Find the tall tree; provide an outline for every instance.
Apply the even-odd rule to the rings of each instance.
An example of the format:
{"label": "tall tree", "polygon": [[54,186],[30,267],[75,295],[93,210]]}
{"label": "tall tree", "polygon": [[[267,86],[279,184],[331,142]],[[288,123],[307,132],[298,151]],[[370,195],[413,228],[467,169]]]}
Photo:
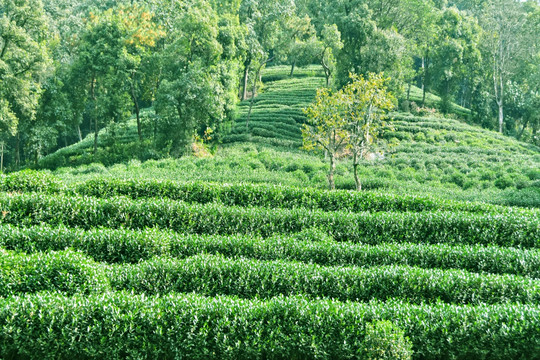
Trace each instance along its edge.
{"label": "tall tree", "polygon": [[486,55],[491,62],[494,96],[498,109],[498,116],[499,132],[503,133],[504,119],[504,111],[506,90],[505,87],[507,82],[515,72],[518,65],[519,67],[519,59],[524,50],[523,32],[523,28],[525,24],[525,16],[520,3],[515,0],[490,0],[482,16],[482,26],[486,30],[485,49]]}
{"label": "tall tree", "polygon": [[222,80],[224,68],[223,47],[218,40],[218,16],[205,0],[194,0],[189,7],[185,8],[177,17],[174,22],[173,32],[169,34],[171,40],[167,44],[163,52],[163,74],[157,97],[156,109],[160,119],[160,142],[171,155],[178,156],[185,152],[197,130],[201,127],[212,127],[224,119],[226,115],[226,98],[220,96],[227,91]]}
{"label": "tall tree", "polygon": [[21,134],[20,129],[28,125],[34,120],[41,91],[41,74],[48,61],[47,46],[47,32],[46,21],[41,0],[3,0],[0,4],[0,130],[15,136],[15,163],[19,164],[21,160]]}

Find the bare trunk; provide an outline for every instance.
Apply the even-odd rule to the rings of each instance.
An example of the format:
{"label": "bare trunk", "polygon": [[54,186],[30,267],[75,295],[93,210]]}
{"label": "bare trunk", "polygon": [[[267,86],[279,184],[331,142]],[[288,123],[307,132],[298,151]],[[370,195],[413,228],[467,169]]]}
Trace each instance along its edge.
{"label": "bare trunk", "polygon": [[293,77],[296,63],[296,61],[294,61],[291,66],[290,77]]}
{"label": "bare trunk", "polygon": [[407,97],[407,101],[410,101],[410,95],[411,87],[412,87],[411,83],[408,84]]}
{"label": "bare trunk", "polygon": [[97,101],[95,93],[95,78],[92,79],[91,88],[91,94],[94,104],[94,154],[94,158],[97,154],[98,140],[98,126],[97,105]]}
{"label": "bare trunk", "polygon": [[425,64],[425,59],[426,58],[422,57],[422,66],[421,64],[422,70],[422,92],[423,96],[422,105],[422,107],[425,101],[425,79],[426,75]]}
{"label": "bare trunk", "polygon": [[521,140],[522,137],[527,126],[529,122],[529,119],[527,119],[523,125],[521,130],[517,136],[517,139],[520,140]]}
{"label": "bare trunk", "polygon": [[243,82],[243,86],[241,98],[242,101],[246,100],[247,98],[248,78],[249,76],[249,64],[246,64],[244,69]]}
{"label": "bare trunk", "polygon": [[82,134],[81,130],[80,125],[77,125],[77,129],[79,140],[80,141],[84,140],[82,138]]}
{"label": "bare trunk", "polygon": [[1,145],[1,150],[0,167],[0,172],[3,173],[4,154],[4,142],[2,142]]}
{"label": "bare trunk", "polygon": [[357,161],[358,160],[356,152],[353,157],[353,169],[355,182],[357,191],[362,191],[362,185],[358,176],[358,167],[359,165]]}
{"label": "bare trunk", "polygon": [[142,129],[140,117],[140,110],[137,97],[135,91],[135,89],[133,83],[131,83],[131,94],[132,100],[134,104],[136,115],[137,124],[137,128],[139,140],[141,142],[143,141],[142,134]]}
{"label": "bare trunk", "polygon": [[330,190],[335,190],[334,171],[335,173],[335,163],[334,154],[329,154],[330,162],[330,167],[328,175],[329,187]]}
{"label": "bare trunk", "polygon": [[499,102],[498,106],[499,110],[499,132],[502,133],[503,133],[504,114],[503,110],[503,106],[502,102]]}
{"label": "bare trunk", "polygon": [[20,154],[20,134],[18,131],[16,138],[15,158],[15,164],[17,169],[19,168],[20,164],[21,157]]}
{"label": "bare trunk", "polygon": [[273,57],[269,58],[265,61],[261,63],[257,69],[256,75],[253,81],[252,95],[251,96],[249,108],[246,121],[246,130],[249,134],[249,123],[251,115],[254,102],[254,99],[256,95],[257,81],[258,78],[260,78],[262,69],[265,64],[271,61],[272,61]]}

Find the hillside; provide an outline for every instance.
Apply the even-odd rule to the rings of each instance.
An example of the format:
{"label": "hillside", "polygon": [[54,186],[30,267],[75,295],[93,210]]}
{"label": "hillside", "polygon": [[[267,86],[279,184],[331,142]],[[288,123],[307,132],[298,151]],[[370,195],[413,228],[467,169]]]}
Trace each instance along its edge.
{"label": "hillside", "polygon": [[[70,183],[95,177],[155,178],[188,181],[267,183],[304,187],[326,188],[326,166],[323,155],[300,150],[301,140],[300,126],[305,119],[301,109],[308,104],[323,81],[315,67],[297,71],[295,78],[289,78],[286,66],[267,69],[263,78],[266,82],[263,91],[255,100],[248,135],[245,131],[246,112],[249,105],[248,101],[240,103],[237,120],[224,140],[225,144],[211,157],[201,158],[196,156],[141,162],[137,160],[127,161],[126,156],[141,153],[145,154],[143,160],[157,157],[137,143],[135,122],[116,128],[115,152],[109,154],[111,147],[105,145],[100,149],[98,159],[108,156],[107,167],[93,162],[91,138],[42,159],[40,164],[45,167],[54,164],[64,164],[55,174]],[[383,137],[394,146],[385,149],[384,159],[363,162],[360,173],[364,188],[368,190],[401,194],[429,194],[442,198],[525,206],[540,206],[540,149],[488,130],[469,125],[459,120],[432,115],[422,116],[396,112],[392,117],[395,131],[386,133]],[[339,189],[354,189],[354,183],[348,158],[342,159],[337,167],[336,184]],[[151,138],[151,110],[144,115],[145,133]],[[104,143],[113,141],[106,130],[101,138]]]}

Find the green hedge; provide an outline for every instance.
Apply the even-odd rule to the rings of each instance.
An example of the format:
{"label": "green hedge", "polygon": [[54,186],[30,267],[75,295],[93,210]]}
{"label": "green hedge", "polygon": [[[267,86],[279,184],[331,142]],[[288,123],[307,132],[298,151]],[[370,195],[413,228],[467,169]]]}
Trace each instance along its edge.
{"label": "green hedge", "polygon": [[515,209],[480,203],[461,202],[416,196],[394,195],[385,193],[317,190],[273,185],[241,184],[216,184],[200,182],[190,182],[184,183],[162,180],[92,179],[75,186],[75,190],[78,194],[101,197],[124,195],[135,198],[162,197],[189,202],[205,203],[215,201],[228,205],[278,207],[282,208],[303,207],[330,211],[347,210],[355,212],[368,211],[410,211],[414,212],[440,210],[453,211],[465,211],[475,213],[520,213],[540,215],[539,211]]}
{"label": "green hedge", "polygon": [[0,250],[0,296],[7,296],[19,293],[29,293],[43,291],[56,291],[68,294],[102,292],[111,288],[108,280],[104,266],[97,264],[83,255],[72,251],[62,252],[38,253],[30,255],[20,254]]}
{"label": "green hedge", "polygon": [[196,295],[179,295],[173,294],[157,297],[124,293],[108,293],[101,295],[65,297],[59,295],[43,294],[0,299],[0,357],[4,359],[123,359],[127,358],[168,359],[364,359],[364,335],[367,324],[381,320],[389,320],[402,329],[413,343],[414,359],[489,359],[493,360],[526,359],[533,360],[540,359],[539,307],[519,304],[462,306],[440,304],[428,305],[412,305],[400,302],[341,303],[327,300],[312,301],[301,298],[275,298],[268,301],[231,299],[226,297],[207,298]]}
{"label": "green hedge", "polygon": [[53,227],[41,225],[22,228],[9,225],[0,225],[0,247],[31,253],[39,251],[61,250],[72,248],[83,252],[97,261],[112,263],[135,263],[157,256],[171,256],[182,258],[204,253],[219,254],[231,257],[239,256],[263,260],[288,260],[332,266],[340,265],[370,266],[399,264],[425,268],[462,269],[474,272],[482,272],[500,274],[512,274],[536,278],[540,278],[540,251],[535,249],[502,248],[497,246],[395,243],[384,243],[376,245],[368,245],[332,242],[327,235],[316,229],[307,229],[303,232],[287,236],[276,235],[270,238],[235,235],[224,236],[214,235],[182,235],[169,231],[159,231],[154,229],[134,231],[125,229],[92,229],[88,231],[63,227]]}
{"label": "green hedge", "polygon": [[312,298],[330,298],[342,301],[368,301],[372,299],[401,299],[416,303],[443,301],[448,303],[467,304],[514,302],[540,304],[540,281],[511,275],[482,275],[460,270],[423,269],[407,266],[384,266],[368,268],[346,267],[323,267],[318,265],[283,261],[264,261],[249,259],[233,259],[212,255],[199,255],[182,260],[158,258],[137,264],[113,266],[110,285],[117,290],[126,290],[149,294],[165,294],[171,292],[193,292],[209,296],[222,295],[230,295],[245,298],[270,298],[280,295],[305,295]]}
{"label": "green hedge", "polygon": [[36,191],[54,193],[63,190],[66,186],[59,179],[47,172],[42,171],[25,170],[16,172],[5,175],[0,175],[0,191],[9,192],[31,192]]}
{"label": "green hedge", "polygon": [[0,198],[1,222],[27,226],[44,222],[53,225],[62,224],[86,228],[99,227],[142,229],[149,227],[166,228],[185,233],[212,234],[257,234],[268,236],[277,233],[296,233],[308,228],[317,227],[331,235],[338,241],[345,241],[371,243],[392,242],[440,243],[486,244],[505,246],[540,247],[540,219],[533,216],[528,217],[520,214],[482,215],[454,212],[388,213],[367,213],[323,212],[319,210],[230,207],[218,204],[190,204],[164,199],[131,200],[124,198],[99,199],[88,197],[35,194],[1,194]]}

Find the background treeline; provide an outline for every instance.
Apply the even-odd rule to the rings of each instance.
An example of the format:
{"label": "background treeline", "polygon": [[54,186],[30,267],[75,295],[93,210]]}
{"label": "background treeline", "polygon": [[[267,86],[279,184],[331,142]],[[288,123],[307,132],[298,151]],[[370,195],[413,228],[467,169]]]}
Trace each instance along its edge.
{"label": "background treeline", "polygon": [[[427,91],[441,96],[440,112],[451,112],[455,103],[471,110],[468,121],[538,144],[540,121],[540,5],[538,1],[492,0],[447,1],[443,0],[259,0],[133,0],[3,0],[0,6],[0,140],[2,144],[3,166],[16,167],[37,162],[42,156],[93,134],[95,152],[98,145],[112,146],[119,140],[116,133],[131,116],[137,120],[137,138],[122,150],[144,159],[182,155],[194,140],[217,142],[229,131],[238,101],[247,99],[260,90],[261,71],[266,65],[289,64],[292,76],[296,68],[309,64],[321,64],[328,87],[341,87],[349,80],[349,73],[383,72],[392,79],[390,86],[399,99],[401,111],[425,106]],[[411,93],[420,91],[422,100],[416,103],[409,101]],[[100,135],[105,126],[109,131]]]}

